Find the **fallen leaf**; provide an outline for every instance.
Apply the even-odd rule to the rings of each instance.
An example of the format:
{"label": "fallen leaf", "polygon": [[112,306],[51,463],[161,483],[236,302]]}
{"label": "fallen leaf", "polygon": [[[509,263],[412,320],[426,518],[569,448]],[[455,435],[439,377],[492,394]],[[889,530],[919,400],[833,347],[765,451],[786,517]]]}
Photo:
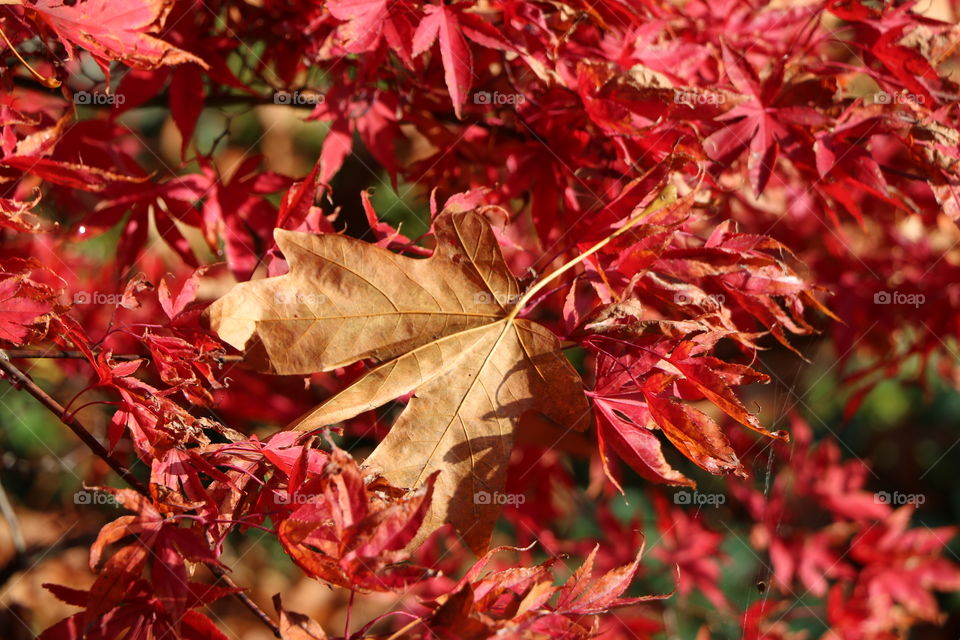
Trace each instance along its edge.
{"label": "fallen leaf", "polygon": [[578,374],[562,355],[558,338],[543,326],[518,316],[519,287],[504,260],[491,227],[478,212],[445,211],[435,220],[436,252],[427,260],[406,257],[354,239],[333,234],[315,235],[277,230],[274,237],[290,264],[288,275],[240,284],[209,308],[211,326],[225,342],[248,352],[251,361],[266,371],[282,374],[304,374],[335,369],[368,358],[384,362],[296,423],[297,430],[307,431],[333,424],[415,392],[388,435],[364,463],[379,469],[390,483],[405,487],[417,487],[439,470],[431,509],[413,545],[447,522],[452,524],[476,553],[485,550],[500,508],[496,498],[503,489],[514,433],[523,414],[534,409],[563,426],[584,429],[590,422],[590,409]]}

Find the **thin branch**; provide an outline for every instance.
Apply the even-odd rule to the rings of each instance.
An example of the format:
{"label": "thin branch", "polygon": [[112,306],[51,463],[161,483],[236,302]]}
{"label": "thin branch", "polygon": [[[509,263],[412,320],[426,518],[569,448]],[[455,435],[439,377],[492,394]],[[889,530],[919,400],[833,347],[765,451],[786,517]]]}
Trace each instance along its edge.
{"label": "thin branch", "polygon": [[10,361],[10,357],[6,351],[0,349],[0,368],[15,387],[23,388],[60,419],[91,451],[105,462],[132,488],[146,497],[151,498],[149,490],[129,469],[113,458],[102,444],[70,413],[60,404]]}
{"label": "thin branch", "polygon": [[346,617],[344,635],[344,640],[349,640],[350,636],[351,617],[354,601],[355,593],[355,589],[350,589],[350,595],[346,613]]}
{"label": "thin branch", "polygon": [[[204,106],[252,106],[278,104],[272,95],[234,94],[217,94],[204,97]],[[20,88],[28,90],[45,92],[49,94],[49,88],[42,83],[32,78],[16,74],[13,79],[14,84]],[[160,107],[167,107],[170,99],[166,93],[162,93],[137,105],[137,108]],[[113,104],[92,104],[83,106],[102,109],[113,109]]]}
{"label": "thin branch", "polygon": [[[73,414],[67,413],[64,407],[42,389],[22,371],[11,362],[9,352],[0,349],[0,370],[16,388],[23,388],[54,414],[97,456],[106,462],[130,487],[147,498],[152,498],[149,489],[124,466],[113,458],[105,448],[76,418]],[[277,638],[281,637],[279,628],[265,612],[243,592],[238,592],[233,595],[266,625]],[[231,588],[240,588],[219,566],[207,564],[208,568],[221,580]]]}
{"label": "thin branch", "polygon": [[[279,628],[269,615],[265,612],[243,591],[238,591],[232,595],[247,607],[263,624],[269,628],[275,637],[281,638],[281,633]],[[235,589],[241,589],[241,587],[229,576],[225,570],[211,563],[206,565],[216,577],[230,588]]]}
{"label": "thin branch", "polygon": [[629,220],[621,227],[595,244],[587,250],[556,269],[536,283],[522,296],[508,315],[506,320],[511,321],[516,318],[532,298],[549,283],[564,273],[581,263],[593,254],[599,251],[605,246],[653,213],[668,206],[677,200],[677,191],[675,186],[669,184],[658,197],[642,212]]}
{"label": "thin branch", "polygon": [[[5,352],[10,359],[85,359],[84,355],[81,351],[59,350],[6,349]],[[111,358],[116,361],[131,361],[141,359],[151,360],[152,356],[148,354],[144,355],[138,354],[111,354]],[[239,362],[243,361],[243,355],[224,355],[213,357],[216,361],[222,364],[227,363]]]}
{"label": "thin branch", "polygon": [[[233,106],[250,107],[276,105],[280,104],[296,108],[309,108],[314,105],[291,105],[278,102],[273,94],[268,95],[256,94],[214,94],[203,97],[204,108]],[[433,117],[444,123],[466,127],[473,126],[484,128],[501,136],[523,141],[528,138],[515,131],[491,125],[482,118],[469,118],[465,120],[456,117],[452,110],[431,112]],[[22,89],[43,92],[50,96],[50,90],[41,83],[29,77],[18,75],[13,78],[13,84]],[[137,109],[153,107],[169,107],[169,93],[165,91],[137,105]],[[114,104],[86,104],[82,107],[103,110],[113,110]],[[282,90],[289,92],[300,90],[293,88]],[[311,89],[303,89],[303,91],[316,91]]]}

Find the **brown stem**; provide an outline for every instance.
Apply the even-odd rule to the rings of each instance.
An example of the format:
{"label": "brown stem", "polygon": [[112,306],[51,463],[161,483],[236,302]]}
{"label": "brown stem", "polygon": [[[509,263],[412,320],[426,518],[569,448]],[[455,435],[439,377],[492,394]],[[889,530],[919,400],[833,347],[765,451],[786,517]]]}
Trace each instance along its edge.
{"label": "brown stem", "polygon": [[52,412],[96,455],[103,460],[132,488],[146,497],[151,498],[148,488],[123,465],[110,456],[109,452],[105,448],[81,423],[60,404],[10,361],[10,357],[6,351],[0,349],[0,368],[15,387],[21,387],[26,390]]}
{"label": "brown stem", "polygon": [[350,629],[351,617],[355,594],[355,589],[350,589],[350,595],[346,613],[345,629],[344,634],[344,640],[349,640],[350,636]]}
{"label": "brown stem", "polygon": [[[239,591],[233,594],[237,599],[249,609],[263,624],[269,628],[275,637],[281,638],[280,630],[267,613],[262,610],[244,591]],[[238,584],[221,568],[212,564],[206,564],[214,575],[230,588],[240,588]]]}
{"label": "brown stem", "polygon": [[[105,448],[78,420],[23,372],[10,361],[11,352],[0,350],[0,369],[15,387],[23,388],[54,414],[97,456],[103,460],[132,488],[147,498],[151,498],[149,489],[124,466],[114,459]],[[266,625],[277,638],[281,637],[279,628],[265,612],[243,592],[238,592],[233,595]],[[208,568],[231,588],[239,588],[237,584],[219,567],[209,562]]]}
{"label": "brown stem", "polygon": [[[6,349],[5,352],[10,359],[85,359],[84,354],[79,351],[61,350],[41,350],[19,349]],[[129,354],[111,354],[111,358],[116,361],[129,361],[141,359],[151,359],[151,355]],[[225,355],[214,357],[219,363],[235,362],[240,362],[244,359],[242,355]]]}

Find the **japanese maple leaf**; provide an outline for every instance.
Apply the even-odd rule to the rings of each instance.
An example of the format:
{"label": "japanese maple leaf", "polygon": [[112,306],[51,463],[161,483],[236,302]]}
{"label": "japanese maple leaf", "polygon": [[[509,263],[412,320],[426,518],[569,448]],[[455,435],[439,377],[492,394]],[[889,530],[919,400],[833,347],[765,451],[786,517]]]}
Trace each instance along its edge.
{"label": "japanese maple leaf", "polygon": [[854,31],[854,36],[844,40],[844,45],[856,48],[867,62],[879,62],[899,83],[892,82],[887,74],[878,72],[866,64],[861,70],[871,76],[884,88],[896,90],[902,86],[931,104],[936,103],[943,82],[934,66],[917,50],[905,45],[903,41],[910,31],[917,30],[928,31],[923,37],[930,38],[929,30],[943,24],[917,15],[911,3],[900,5],[882,5],[881,10],[861,3],[848,3],[837,0],[830,0],[827,10],[845,20],[849,20]]}
{"label": "japanese maple leaf", "polygon": [[459,23],[459,12],[456,8],[444,4],[438,5],[431,4],[426,7],[426,15],[416,30],[413,42],[413,55],[416,56],[427,50],[439,39],[441,57],[445,72],[445,82],[457,116],[461,118],[461,111],[473,82],[472,55]]}
{"label": "japanese maple leaf", "polygon": [[43,316],[53,311],[53,304],[51,300],[37,297],[33,292],[34,288],[17,277],[8,277],[0,282],[0,339],[18,345],[22,344],[24,339],[30,334],[31,326],[41,321]]}
{"label": "japanese maple leaf", "polygon": [[43,231],[43,224],[38,216],[30,211],[41,201],[39,195],[32,201],[25,201],[14,199],[0,198],[0,228],[12,229],[17,232],[36,233]]}
{"label": "japanese maple leaf", "polygon": [[752,187],[757,195],[763,192],[776,164],[779,150],[779,141],[788,136],[788,131],[781,123],[782,119],[770,105],[782,81],[782,64],[761,83],[754,70],[745,59],[722,44],[723,58],[727,77],[739,92],[746,95],[748,99],[715,119],[730,124],[714,133],[703,142],[704,149],[712,159],[727,163],[740,154],[745,148],[749,149],[747,165]]}
{"label": "japanese maple leaf", "polygon": [[117,260],[122,268],[134,263],[146,244],[151,216],[164,242],[182,258],[188,265],[197,266],[197,259],[189,243],[177,226],[177,222],[196,227],[202,226],[203,220],[195,205],[211,188],[208,180],[203,175],[190,174],[180,177],[175,177],[162,183],[131,185],[120,183],[111,190],[111,196],[100,201],[92,213],[85,217],[80,230],[88,237],[113,227],[128,213],[117,249]]}
{"label": "japanese maple leaf", "polygon": [[431,48],[434,42],[438,41],[445,74],[445,81],[457,118],[462,117],[462,108],[469,94],[475,77],[472,54],[466,37],[488,48],[511,49],[510,45],[502,38],[497,29],[477,16],[464,12],[464,5],[452,5],[441,3],[428,5],[425,9],[425,16],[418,26],[413,38],[413,57],[417,56]]}
{"label": "japanese maple leaf", "polygon": [[[206,606],[225,596],[235,593],[240,589],[220,587],[192,581],[184,582],[179,589],[184,595],[185,610],[176,619],[165,609],[163,600],[157,597],[147,580],[135,579],[128,583],[123,603],[112,610],[92,625],[86,619],[86,611],[82,611],[64,619],[50,627],[38,636],[38,640],[78,640],[91,637],[128,637],[125,633],[136,631],[144,632],[148,629],[157,637],[178,637],[184,640],[227,640],[228,636],[222,633],[208,617],[194,609]],[[60,600],[72,606],[86,608],[92,605],[93,592],[45,582],[44,587]],[[90,635],[98,631],[103,634]]]}
{"label": "japanese maple leaf", "polygon": [[[74,122],[70,115],[65,115],[51,125],[34,129],[30,134],[20,137],[9,127],[6,132],[13,136],[3,136],[5,142],[14,138],[17,144],[4,145],[6,153],[0,159],[0,166],[20,173],[22,177],[37,177],[54,184],[95,193],[110,193],[135,185],[140,185],[149,179],[148,175],[137,167],[133,161],[118,153],[125,162],[111,156],[104,157],[99,149],[86,143],[90,139],[99,140],[117,135],[116,128],[103,121],[92,121]],[[130,175],[131,170],[137,175]]]}
{"label": "japanese maple leaf", "polygon": [[[796,352],[787,337],[787,331],[799,335],[808,335],[815,330],[803,318],[803,308],[813,306],[829,317],[836,319],[835,315],[812,294],[813,288],[784,259],[793,255],[788,247],[770,237],[748,234],[731,233],[731,221],[726,221],[716,226],[703,247],[665,251],[655,265],[672,276],[687,280],[703,280],[724,291],[723,295],[752,316],[784,346]],[[752,343],[746,332],[729,336],[748,346]],[[687,289],[683,294],[691,296],[691,302],[700,305],[699,299],[703,294]],[[742,422],[738,416],[729,414]]]}
{"label": "japanese maple leaf", "polygon": [[[498,547],[485,554],[451,590],[443,604],[426,603],[436,609],[425,621],[427,626],[445,636],[485,638],[492,637],[545,637],[582,638],[595,637],[590,631],[590,616],[639,603],[666,598],[673,594],[623,597],[635,576],[643,550],[642,545],[634,561],[594,578],[592,574],[598,547],[594,548],[582,564],[562,586],[554,586],[553,558],[535,567],[512,568],[480,575],[492,555],[506,548]],[[556,605],[549,604],[556,597]]]}
{"label": "japanese maple leaf", "polygon": [[829,585],[828,580],[850,573],[851,568],[842,555],[843,544],[849,536],[849,531],[843,531],[843,527],[827,528],[819,531],[806,530],[794,535],[780,535],[774,528],[775,537],[771,540],[769,552],[774,576],[781,587],[788,590],[793,588],[794,577],[798,579],[809,592],[819,597],[826,596]]}
{"label": "japanese maple leaf", "polygon": [[491,227],[479,213],[452,208],[440,213],[433,226],[438,248],[429,259],[415,259],[336,234],[314,235],[277,230],[274,235],[290,266],[290,274],[238,285],[209,309],[211,325],[224,341],[248,352],[249,361],[265,371],[281,374],[301,374],[335,369],[368,358],[384,362],[296,423],[298,430],[312,430],[342,421],[415,391],[388,435],[364,463],[381,470],[392,485],[418,487],[439,469],[433,503],[416,543],[445,522],[453,524],[474,550],[482,551],[488,543],[500,506],[474,496],[502,492],[515,429],[524,413],[535,409],[561,425],[582,429],[588,424],[590,411],[579,376],[560,352],[559,339],[542,325],[517,317],[521,306],[518,283],[506,265]]}
{"label": "japanese maple leaf", "polygon": [[694,486],[693,482],[671,466],[664,456],[660,440],[653,431],[657,427],[642,394],[636,391],[624,393],[615,374],[620,373],[619,368],[631,365],[601,354],[598,358],[597,385],[590,395],[594,402],[597,425],[597,434],[600,456],[607,474],[619,489],[621,485],[614,477],[610,468],[609,458],[611,453],[615,453],[640,475],[652,481],[678,485]]}
{"label": "japanese maple leaf", "polygon": [[31,174],[57,185],[93,192],[102,192],[113,186],[134,183],[142,183],[146,181],[146,177],[126,175],[92,166],[29,155],[8,155],[0,159],[0,165],[23,172],[24,175]]}
{"label": "japanese maple leaf", "polygon": [[301,456],[303,462],[291,468],[291,485],[300,485],[290,492],[292,497],[303,496],[305,503],[282,520],[278,527],[279,540],[292,559],[308,574],[335,585],[365,591],[385,591],[403,587],[423,578],[428,571],[422,567],[401,563],[409,556],[404,550],[420,529],[429,507],[437,474],[433,474],[418,490],[399,495],[382,480],[368,484],[356,462],[343,450],[335,448],[320,475],[306,479],[306,456]]}
{"label": "japanese maple leaf", "polygon": [[[90,568],[98,575],[89,590],[83,591],[57,585],[48,586],[58,598],[85,610],[49,628],[41,637],[47,639],[98,637],[124,637],[124,630],[150,628],[159,636],[220,639],[224,637],[206,617],[192,610],[235,591],[192,582],[188,578],[186,561],[220,564],[197,530],[179,527],[169,506],[149,499],[131,490],[102,487],[96,490],[111,494],[119,504],[138,514],[119,517],[102,528],[90,552]],[[105,548],[132,535],[135,541],[116,550],[105,562],[101,562]],[[149,564],[151,582],[139,576]]]}
{"label": "japanese maple leaf", "polygon": [[949,543],[957,535],[957,527],[941,527],[934,529],[927,527],[907,528],[914,509],[911,504],[896,510],[878,526],[867,528],[851,542],[850,554],[853,559],[865,565],[860,574],[858,588],[868,595],[869,608],[879,612],[888,612],[894,604],[901,606],[912,616],[932,622],[936,621],[939,608],[933,590],[950,592],[960,590],[960,565],[943,555]]}
{"label": "japanese maple leaf", "polygon": [[249,156],[228,176],[219,176],[215,167],[205,158],[200,163],[209,185],[202,212],[203,227],[208,244],[212,247],[218,247],[221,238],[228,265],[238,279],[245,280],[251,276],[259,261],[259,257],[264,250],[263,241],[269,237],[270,230],[277,218],[277,209],[265,196],[288,188],[292,182],[289,178],[270,171],[258,172],[261,156]]}
{"label": "japanese maple leaf", "polygon": [[615,355],[604,349],[607,340],[596,340],[591,344],[599,350],[596,389],[588,394],[595,400],[601,456],[606,468],[610,449],[645,478],[668,484],[693,486],[693,482],[671,467],[662,454],[660,442],[652,432],[658,428],[677,450],[700,467],[714,474],[733,472],[742,476],[745,472],[723,429],[712,417],[683,401],[706,399],[740,423],[769,437],[786,438],[785,433],[768,431],[747,411],[731,388],[735,385],[766,381],[766,376],[744,366],[725,362],[711,356],[702,355],[706,345],[690,340],[661,343],[657,350],[649,348],[627,350]]}
{"label": "japanese maple leaf", "polygon": [[169,91],[169,101],[171,115],[181,135],[181,158],[185,158],[187,150],[193,139],[193,135],[199,118],[204,108],[204,91],[203,72],[196,64],[185,64],[178,67],[171,75],[171,81]]}
{"label": "japanese maple leaf", "polygon": [[599,545],[595,546],[583,563],[558,590],[558,598],[556,606],[557,613],[568,615],[585,615],[598,614],[612,609],[631,605],[647,601],[667,598],[673,594],[632,597],[623,597],[623,593],[628,589],[636,574],[644,549],[642,542],[633,562],[614,569],[596,578],[591,576]]}
{"label": "japanese maple leaf", "polygon": [[109,78],[108,60],[119,60],[136,67],[150,69],[158,66],[193,62],[206,68],[206,62],[150,34],[160,30],[172,6],[170,0],[126,0],[120,5],[109,0],[80,0],[76,2],[66,2],[59,0],[33,0],[21,3],[27,11],[35,15],[38,21],[51,29],[63,43],[72,58],[78,46],[90,51]]}
{"label": "japanese maple leaf", "polygon": [[359,97],[347,86],[342,88],[335,88],[326,94],[325,100],[315,108],[310,117],[332,123],[324,140],[318,163],[320,183],[328,183],[339,170],[353,149],[353,132],[358,133],[365,146],[390,175],[393,186],[397,185],[397,165],[394,141],[402,136],[397,119],[397,97],[387,92],[377,91]]}
{"label": "japanese maple leaf", "polygon": [[881,118],[852,116],[848,121],[834,127],[832,131],[818,134],[814,147],[817,170],[822,180],[817,183],[817,190],[831,197],[846,208],[861,225],[866,224],[855,194],[865,192],[901,208],[905,206],[890,195],[890,190],[880,166],[862,140],[869,140],[872,133],[879,133],[883,122]]}
{"label": "japanese maple leaf", "polygon": [[384,40],[408,67],[412,67],[412,62],[410,49],[414,31],[414,18],[420,18],[415,5],[404,0],[332,0],[327,3],[327,7],[336,19],[347,21],[339,30],[339,35],[345,40],[345,49],[352,53],[362,53],[375,50]]}

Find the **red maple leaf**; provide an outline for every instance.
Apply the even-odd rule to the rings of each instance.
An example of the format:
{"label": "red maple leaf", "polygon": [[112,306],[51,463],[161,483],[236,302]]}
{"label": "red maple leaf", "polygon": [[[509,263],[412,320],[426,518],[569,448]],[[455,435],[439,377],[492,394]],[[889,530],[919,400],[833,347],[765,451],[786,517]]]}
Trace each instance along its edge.
{"label": "red maple leaf", "polygon": [[131,0],[124,2],[122,11],[116,10],[116,4],[107,0],[86,0],[82,2],[68,3],[55,0],[36,0],[24,4],[25,9],[56,34],[72,56],[76,47],[81,47],[91,52],[109,79],[109,60],[121,60],[129,65],[145,68],[191,62],[207,68],[204,61],[152,35],[161,28],[172,5],[162,0]]}

